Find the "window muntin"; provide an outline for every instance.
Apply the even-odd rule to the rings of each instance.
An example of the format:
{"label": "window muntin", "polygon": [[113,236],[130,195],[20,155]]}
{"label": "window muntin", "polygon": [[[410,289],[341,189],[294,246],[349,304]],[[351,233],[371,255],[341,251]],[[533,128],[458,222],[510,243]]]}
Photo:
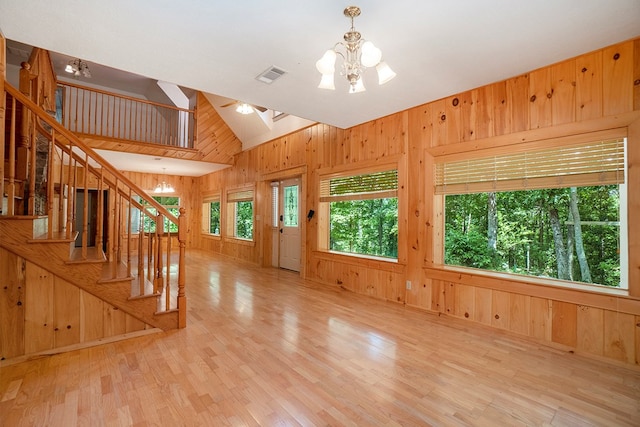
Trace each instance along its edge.
{"label": "window muntin", "polygon": [[[466,161],[466,167],[461,167],[462,162],[436,164],[436,193],[445,194],[445,229],[444,264],[486,269],[497,271],[627,288],[626,200],[624,138],[526,153],[526,160],[518,166],[523,154],[497,156]],[[444,180],[446,169],[457,171]]]}
{"label": "window muntin", "polygon": [[206,199],[202,206],[202,232],[209,235],[220,236],[221,222],[221,205],[219,197]]}
{"label": "window muntin", "polygon": [[322,179],[320,183],[320,204],[325,206],[327,227],[320,227],[327,230],[326,249],[344,253],[398,259],[398,205],[397,190],[398,186],[397,169],[392,169],[356,175],[338,176]]}

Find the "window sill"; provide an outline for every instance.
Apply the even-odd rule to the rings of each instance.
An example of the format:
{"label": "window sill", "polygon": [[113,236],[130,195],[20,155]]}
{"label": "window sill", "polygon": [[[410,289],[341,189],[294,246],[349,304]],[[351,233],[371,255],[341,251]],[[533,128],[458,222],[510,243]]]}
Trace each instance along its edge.
{"label": "window sill", "polygon": [[231,237],[227,237],[223,238],[224,242],[238,244],[246,246],[255,246],[255,241],[251,240],[237,238]]}
{"label": "window sill", "polygon": [[397,259],[363,255],[359,254],[352,254],[334,251],[328,251],[319,250],[313,251],[313,255],[317,258],[332,261],[340,262],[355,265],[366,265],[366,267],[387,271],[400,272],[404,272],[405,265],[400,263]]}
{"label": "window sill", "polygon": [[543,278],[536,278],[469,268],[440,265],[424,266],[423,268],[428,278],[482,288],[486,288],[504,292],[521,294],[529,296],[543,298],[627,313],[640,314],[640,298],[629,296],[627,289],[612,288]]}
{"label": "window sill", "polygon": [[215,240],[221,240],[221,236],[220,235],[216,235],[207,233],[201,233],[201,235],[203,238]]}

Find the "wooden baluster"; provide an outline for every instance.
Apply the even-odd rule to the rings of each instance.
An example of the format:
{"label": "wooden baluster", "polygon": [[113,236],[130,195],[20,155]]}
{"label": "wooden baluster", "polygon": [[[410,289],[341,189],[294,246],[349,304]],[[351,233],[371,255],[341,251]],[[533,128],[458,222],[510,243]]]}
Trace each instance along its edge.
{"label": "wooden baluster", "polygon": [[69,159],[67,175],[67,202],[66,225],[66,238],[69,239],[71,238],[73,230],[73,224],[72,220],[73,216],[72,207],[73,207],[72,202],[73,194],[71,193],[76,190],[72,187],[73,159],[73,145],[71,142],[68,147],[69,151]]}
{"label": "wooden baluster", "polygon": [[103,247],[103,238],[104,216],[104,168],[100,168],[100,176],[98,184],[97,201],[97,217],[95,245],[97,253],[102,255]]}
{"label": "wooden baluster", "polygon": [[[74,235],[77,231],[76,219],[77,199],[77,190],[76,192],[77,184],[77,174],[78,162],[75,156],[73,160],[72,177],[72,185],[69,197],[71,202],[70,214],[71,218],[71,225]],[[78,238],[75,235],[74,238]]]}
{"label": "wooden baluster", "polygon": [[85,156],[83,172],[83,179],[84,193],[83,208],[82,239],[82,258],[87,259],[88,238],[89,228],[89,211],[88,207],[89,201],[88,181],[89,173],[89,157],[88,153],[85,153]]}
{"label": "wooden baluster", "polygon": [[58,208],[58,219],[57,230],[59,233],[63,232],[65,222],[64,213],[64,195],[65,191],[64,178],[64,162],[65,152],[64,147],[61,151],[60,166],[59,172],[60,182],[60,186]]}
{"label": "wooden baluster", "polygon": [[[54,162],[56,134],[54,128],[51,131],[51,139],[48,145],[47,172],[47,204],[48,226],[47,233],[49,239],[53,237],[54,191],[55,183],[53,166]],[[35,172],[31,179],[35,182]],[[32,147],[32,151],[35,151],[35,143]],[[34,160],[35,162],[35,156],[33,156]]]}
{"label": "wooden baluster", "polygon": [[166,260],[166,264],[165,287],[165,310],[170,310],[170,303],[171,299],[170,286],[171,277],[170,276],[171,254],[171,234],[170,229],[171,223],[169,223],[169,228],[167,231],[167,241]]}
{"label": "wooden baluster", "polygon": [[162,245],[163,223],[163,218],[162,214],[157,214],[156,219],[156,245],[155,268],[154,291],[156,293],[161,293],[163,285],[163,268]]}
{"label": "wooden baluster", "polygon": [[145,237],[144,228],[144,215],[142,210],[140,210],[139,220],[138,247],[138,271],[139,289],[139,293],[141,297],[145,293],[144,286],[145,281],[144,266],[144,235]]}
{"label": "wooden baluster", "polygon": [[147,262],[147,280],[153,283],[155,274],[153,262],[154,254],[154,244],[155,232],[150,232],[150,230],[147,234],[148,239]]}
{"label": "wooden baluster", "polygon": [[[31,120],[30,139],[30,150],[29,173],[27,179],[29,183],[28,215],[35,215],[36,212],[35,207],[35,200],[36,168],[36,153],[37,149],[36,128],[36,120]],[[51,231],[51,227],[49,227],[49,231]]]}
{"label": "wooden baluster", "polygon": [[186,235],[187,225],[186,210],[181,207],[179,211],[180,215],[178,219],[179,262],[178,263],[178,286],[177,307],[179,311],[178,318],[178,327],[182,328],[186,327],[187,302],[185,292],[185,267],[186,245]]}
{"label": "wooden baluster", "polygon": [[7,188],[7,215],[15,215],[15,177],[16,135],[16,112],[17,104],[15,98],[12,98],[12,106],[11,119],[9,145],[9,171],[8,169],[9,178]]}
{"label": "wooden baluster", "polygon": [[118,193],[119,181],[116,177],[115,184],[113,190],[113,203],[112,226],[113,231],[110,235],[111,246],[110,249],[111,257],[110,261],[111,269],[111,277],[114,278],[117,276],[117,266],[119,261],[117,253],[118,231],[118,223],[119,219],[118,210]]}
{"label": "wooden baluster", "polygon": [[131,237],[132,231],[132,208],[133,210],[132,201],[132,191],[130,187],[129,189],[128,199],[127,212],[128,212],[127,217],[127,274],[130,278],[132,273],[131,256],[131,245],[132,241]]}

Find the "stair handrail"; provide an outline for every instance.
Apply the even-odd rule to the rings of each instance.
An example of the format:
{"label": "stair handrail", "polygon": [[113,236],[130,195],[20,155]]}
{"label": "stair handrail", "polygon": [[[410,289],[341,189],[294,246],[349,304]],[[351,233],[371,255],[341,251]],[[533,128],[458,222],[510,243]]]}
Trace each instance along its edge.
{"label": "stair handrail", "polygon": [[64,136],[76,146],[80,148],[102,167],[115,176],[120,181],[132,189],[141,196],[162,215],[174,224],[179,225],[178,218],[151,197],[146,196],[147,192],[134,183],[85,143],[72,132],[68,130],[49,115],[38,105],[11,85],[5,79],[4,84],[5,91],[28,108],[42,120],[54,129],[58,133]]}

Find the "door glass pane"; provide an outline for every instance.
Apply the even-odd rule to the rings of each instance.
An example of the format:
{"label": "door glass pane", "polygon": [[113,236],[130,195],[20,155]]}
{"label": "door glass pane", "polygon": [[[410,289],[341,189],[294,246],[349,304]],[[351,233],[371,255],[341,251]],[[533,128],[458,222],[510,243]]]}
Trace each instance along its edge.
{"label": "door glass pane", "polygon": [[298,227],[298,185],[294,185],[292,186],[288,186],[284,188],[284,226],[289,227]]}

